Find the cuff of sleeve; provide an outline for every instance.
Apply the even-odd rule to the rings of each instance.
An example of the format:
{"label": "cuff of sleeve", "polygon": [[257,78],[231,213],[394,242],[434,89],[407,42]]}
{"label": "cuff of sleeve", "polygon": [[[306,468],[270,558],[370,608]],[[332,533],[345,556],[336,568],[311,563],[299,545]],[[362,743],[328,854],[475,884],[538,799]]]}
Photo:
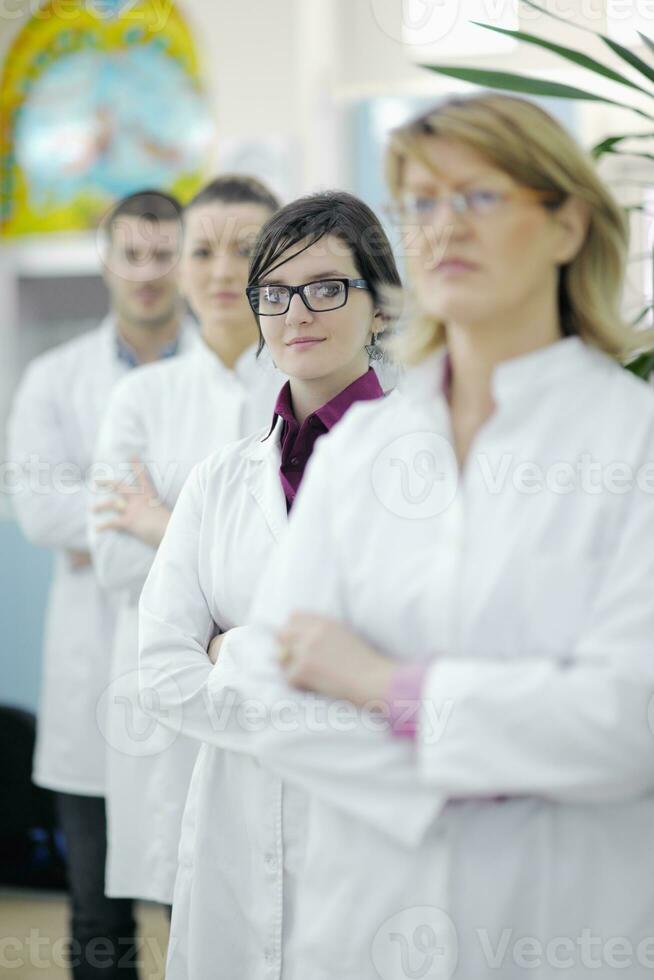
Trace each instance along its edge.
{"label": "cuff of sleeve", "polygon": [[388,696],[390,725],[393,735],[399,738],[415,739],[420,711],[421,695],[426,675],[430,668],[430,664],[419,663],[399,667],[395,672],[392,678]]}

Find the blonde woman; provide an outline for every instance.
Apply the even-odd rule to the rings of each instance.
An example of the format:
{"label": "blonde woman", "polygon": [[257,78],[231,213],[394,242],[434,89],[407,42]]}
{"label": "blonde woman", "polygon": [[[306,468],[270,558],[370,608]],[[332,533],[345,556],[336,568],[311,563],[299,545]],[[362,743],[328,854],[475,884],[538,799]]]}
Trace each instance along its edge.
{"label": "blonde woman", "polygon": [[[406,342],[412,362],[404,398],[375,407],[359,406],[315,450],[284,541],[258,592],[252,616],[259,630],[239,652],[248,668],[232,678],[233,709],[255,696],[272,711],[267,727],[251,731],[235,709],[222,725],[225,742],[249,741],[265,764],[312,794],[306,853],[297,895],[298,916],[288,947],[298,975],[318,980],[404,980],[409,977],[511,980],[515,977],[645,977],[654,967],[654,740],[650,700],[654,687],[654,400],[651,389],[620,368],[618,357],[652,340],[623,326],[618,307],[627,246],[624,216],[584,154],[554,119],[526,100],[487,94],[450,100],[394,133],[388,152],[390,187],[400,219],[418,226],[422,248],[407,263],[417,321]],[[402,766],[413,782],[396,793]]]}

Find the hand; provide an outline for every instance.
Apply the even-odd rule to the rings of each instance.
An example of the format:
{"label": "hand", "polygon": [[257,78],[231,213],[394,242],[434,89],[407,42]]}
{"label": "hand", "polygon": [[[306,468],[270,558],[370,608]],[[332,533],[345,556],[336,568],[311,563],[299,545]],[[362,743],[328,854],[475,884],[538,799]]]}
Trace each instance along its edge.
{"label": "hand", "polygon": [[134,456],[130,461],[134,472],[135,482],[129,483],[122,481],[98,481],[98,486],[113,491],[114,496],[110,499],[93,506],[94,513],[113,512],[116,516],[96,526],[98,531],[117,530],[130,534],[156,549],[160,545],[170,517],[170,512],[160,500],[141,460]]}
{"label": "hand", "polygon": [[67,554],[69,562],[69,567],[73,570],[78,570],[87,567],[91,565],[91,556],[88,551],[75,549],[67,549]]}
{"label": "hand", "polygon": [[215,636],[211,641],[207,652],[212,665],[217,662],[221,645],[226,634],[224,633]]}
{"label": "hand", "polygon": [[312,614],[294,613],[277,636],[281,645],[280,664],[289,684],[293,687],[318,693],[334,699],[345,699],[360,707],[370,702],[386,700],[396,665],[392,659],[378,652],[347,627],[335,620]]}

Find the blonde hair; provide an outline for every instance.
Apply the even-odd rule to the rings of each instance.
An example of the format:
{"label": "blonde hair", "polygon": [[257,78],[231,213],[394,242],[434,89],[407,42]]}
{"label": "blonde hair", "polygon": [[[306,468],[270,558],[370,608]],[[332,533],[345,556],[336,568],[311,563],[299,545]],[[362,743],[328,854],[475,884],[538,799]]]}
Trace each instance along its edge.
{"label": "blonde hair", "polygon": [[[545,111],[526,99],[493,93],[449,98],[431,110],[392,132],[386,155],[386,174],[391,193],[397,198],[402,191],[404,163],[412,157],[434,171],[434,164],[426,150],[429,139],[435,136],[457,140],[469,146],[524,187],[556,193],[560,204],[572,196],[589,204],[590,220],[585,241],[574,259],[560,270],[559,309],[564,334],[574,334],[618,359],[627,359],[636,352],[654,344],[654,330],[639,331],[625,323],[619,312],[629,245],[628,217],[598,175],[591,160],[563,127]],[[445,323],[423,314],[416,315],[397,347],[405,363],[417,363],[445,342]]]}

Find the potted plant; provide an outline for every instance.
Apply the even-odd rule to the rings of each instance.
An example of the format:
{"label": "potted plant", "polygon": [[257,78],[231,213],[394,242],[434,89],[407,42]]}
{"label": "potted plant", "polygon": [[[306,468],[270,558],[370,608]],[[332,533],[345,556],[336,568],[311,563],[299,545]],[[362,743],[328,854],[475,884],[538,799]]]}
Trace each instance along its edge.
{"label": "potted plant", "polygon": [[[588,90],[545,79],[498,70],[443,65],[425,64],[424,68],[438,74],[490,88],[535,96],[587,101],[617,106],[646,119],[649,124],[647,131],[609,135],[592,147],[591,153],[596,160],[608,154],[654,161],[654,155],[639,149],[641,142],[654,139],[654,115],[642,108],[609,98]],[[628,48],[604,34],[576,24],[547,10],[532,0],[520,0],[524,5],[539,11],[546,16],[569,25],[573,29],[590,33],[637,73],[637,81],[577,49],[571,48],[523,31],[497,27],[489,24],[473,21],[476,26],[513,38],[521,43],[534,45],[596,75],[617,83],[650,99],[654,113],[654,40],[639,32],[640,39],[653,58],[651,65]],[[641,377],[648,378],[654,371],[654,350],[645,350],[625,366]],[[651,312],[654,304],[648,303],[633,321],[640,324]],[[629,206],[628,211],[644,211],[644,205]],[[651,272],[654,292],[654,253],[651,257]]]}

